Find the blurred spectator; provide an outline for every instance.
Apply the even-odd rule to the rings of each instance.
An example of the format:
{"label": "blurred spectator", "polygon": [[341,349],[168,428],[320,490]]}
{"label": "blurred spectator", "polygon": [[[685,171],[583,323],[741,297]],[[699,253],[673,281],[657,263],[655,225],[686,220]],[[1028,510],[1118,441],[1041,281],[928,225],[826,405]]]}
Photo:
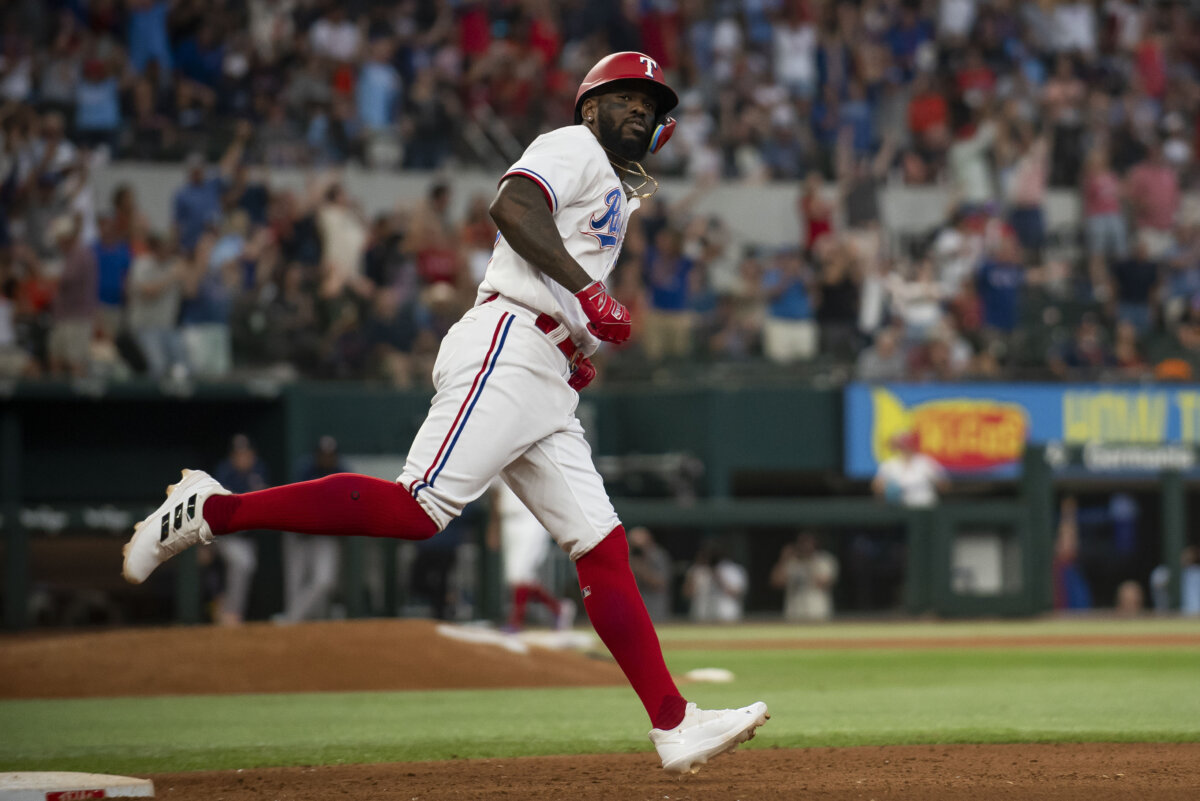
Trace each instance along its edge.
{"label": "blurred spectator", "polygon": [[327,297],[335,297],[346,287],[361,292],[367,291],[362,281],[364,267],[363,260],[368,234],[366,223],[360,211],[348,195],[340,182],[335,181],[329,184],[317,209],[316,221],[321,243],[321,270],[323,277],[322,294]]}
{"label": "blurred spectator", "polygon": [[820,275],[817,287],[818,302],[816,316],[820,327],[821,345],[822,352],[832,355],[843,361],[848,360],[859,351],[859,334],[858,330],[860,283],[854,251],[848,243],[839,242],[827,248],[818,247]]}
{"label": "blurred spectator", "polygon": [[819,172],[814,171],[809,173],[805,180],[802,193],[798,202],[798,210],[805,229],[804,247],[807,253],[811,253],[820,240],[831,233],[833,228],[833,206],[824,198],[823,177]]}
{"label": "blurred spectator", "polygon": [[194,250],[202,235],[216,225],[220,217],[222,198],[227,182],[240,158],[251,133],[250,126],[239,126],[236,137],[223,156],[216,172],[210,172],[206,169],[204,156],[199,153],[191,153],[186,160],[188,183],[177,192],[174,199],[173,216],[177,240],[185,252],[189,254]]}
{"label": "blurred spectator", "polygon": [[247,214],[239,210],[227,220],[219,236],[209,233],[200,239],[184,274],[180,326],[190,368],[202,378],[222,378],[232,370],[232,341],[231,320],[234,296],[242,280],[240,258],[245,245],[248,223]]}
{"label": "blurred spectator", "polygon": [[137,257],[132,264],[127,285],[128,305],[128,326],[146,361],[149,375],[153,378],[183,374],[187,369],[187,358],[180,332],[176,325],[179,313],[185,267],[182,261],[175,253],[170,242],[157,235],[151,235],[148,240],[148,251]]}
{"label": "blurred spectator", "polygon": [[939,230],[932,243],[930,254],[936,267],[936,275],[946,297],[950,297],[958,293],[965,281],[972,281],[983,252],[983,237],[965,208],[959,207],[952,212],[948,223]]}
{"label": "blurred spectator", "polygon": [[762,281],[768,303],[766,317],[763,324],[763,353],[772,363],[787,364],[810,359],[817,353],[818,334],[810,292],[811,274],[798,251],[786,250],[776,254]]}
{"label": "blurred spectator", "polygon": [[1097,371],[1115,367],[1116,361],[1111,350],[1105,342],[1098,322],[1093,315],[1087,315],[1079,324],[1070,340],[1047,355],[1047,360],[1051,370],[1057,377],[1065,379],[1073,376],[1093,374]]}
{"label": "blurred spectator", "polygon": [[141,73],[151,62],[155,62],[160,70],[169,71],[172,65],[172,58],[168,34],[168,21],[170,6],[169,0],[128,0],[128,41],[130,65],[134,71]]}
{"label": "blurred spectator", "polygon": [[1181,201],[1179,182],[1175,169],[1165,160],[1161,142],[1155,139],[1150,145],[1146,158],[1131,169],[1127,177],[1125,193],[1131,208],[1135,236],[1147,246],[1146,256],[1157,258],[1169,250],[1174,244],[1173,233]]}
{"label": "blurred spectator", "polygon": [[748,587],[748,575],[743,567],[730,559],[712,545],[705,545],[700,549],[685,576],[683,594],[690,602],[690,617],[695,622],[715,622],[726,623],[740,621],[743,617],[743,600]]}
{"label": "blurred spectator", "polygon": [[356,97],[358,117],[368,131],[374,132],[390,128],[393,124],[400,101],[400,76],[391,63],[393,44],[389,38],[379,38],[370,42],[368,49],[369,57],[362,66],[356,87]]}
{"label": "blurred spectator", "polygon": [[1019,305],[1021,290],[1029,283],[1040,282],[1042,273],[1034,268],[1026,267],[1020,256],[1019,247],[1013,237],[1004,235],[992,253],[983,260],[976,275],[976,285],[982,306],[984,327],[994,336],[1003,339],[1016,330],[1019,320]]}
{"label": "blurred spectator", "polygon": [[[456,291],[468,291],[464,284],[464,274],[454,228],[450,220],[451,186],[444,181],[439,180],[431,183],[426,197],[413,216],[410,235],[405,239],[405,250],[414,258],[418,275],[424,285],[444,284]],[[473,295],[473,285],[469,291]]]}
{"label": "blurred spectator", "polygon": [[860,353],[856,363],[855,378],[860,381],[877,382],[900,381],[906,376],[906,355],[901,346],[902,332],[895,326],[887,326],[876,332],[874,342]]}
{"label": "blurred spectator", "polygon": [[[224,565],[223,590],[217,602],[217,622],[222,625],[239,625],[245,620],[252,580],[257,567],[257,546],[253,533],[246,533],[215,538],[214,545]],[[263,489],[268,486],[266,469],[247,436],[239,434],[232,438],[229,453],[217,466],[212,476],[232,493],[239,494]]]}
{"label": "blurred spectator", "polygon": [[100,225],[101,237],[93,247],[98,270],[99,322],[106,336],[115,339],[124,326],[124,314],[127,290],[126,283],[132,263],[133,254],[128,242],[120,238],[114,218],[104,218]]}
{"label": "blurred spectator", "polygon": [[[1111,167],[1106,152],[1096,148],[1087,155],[1084,166],[1082,191],[1083,201],[1083,218],[1089,267],[1094,289],[1107,286],[1107,282],[1102,279],[1106,260],[1124,259],[1128,254],[1128,241],[1125,220],[1121,207],[1123,189],[1119,179]],[[1096,296],[1101,300],[1106,296],[1102,293]]]}
{"label": "blurred spectator", "polygon": [[1092,604],[1091,590],[1079,564],[1080,543],[1077,499],[1072,495],[1063,496],[1060,506],[1052,569],[1054,584],[1054,608],[1058,610],[1091,608]]}
{"label": "blurred spectator", "polygon": [[1047,188],[1048,166],[1048,146],[1044,137],[1037,136],[1026,144],[1012,171],[1009,193],[1009,220],[1028,262],[1036,264],[1041,262],[1046,236],[1045,216],[1043,208]]}
{"label": "blurred spectator", "polygon": [[1200,547],[1193,545],[1185,548],[1181,557],[1181,611],[1183,615],[1194,616],[1200,615]]}
{"label": "blurred spectator", "polygon": [[950,170],[952,185],[967,208],[973,210],[985,208],[995,201],[995,187],[989,154],[996,137],[995,124],[986,118],[981,121],[965,123],[957,132],[955,142],[948,150],[947,159]]}
{"label": "blurred spectator", "polygon": [[630,553],[630,565],[640,593],[652,620],[656,622],[667,620],[671,617],[671,594],[672,564],[670,556],[665,549],[655,541],[649,529],[638,526],[630,529],[628,534]]}
{"label": "blurred spectator", "polygon": [[103,145],[111,151],[116,151],[121,115],[119,98],[120,88],[118,78],[110,74],[109,65],[99,58],[89,58],[83,64],[82,73],[75,90],[75,105],[74,124],[75,136],[81,144],[92,147]]}
{"label": "blurred spectator", "polygon": [[692,274],[697,264],[699,242],[693,239],[692,245],[685,250],[683,233],[667,224],[654,234],[652,243],[645,251],[643,272],[649,303],[643,314],[642,333],[643,348],[648,359],[653,362],[686,357],[691,353],[696,316],[691,307]]}
{"label": "blurred spectator", "polygon": [[923,342],[930,337],[943,318],[943,288],[935,279],[935,269],[932,260],[925,259],[908,266],[907,270],[892,272],[887,285],[894,317],[902,323],[905,337],[909,343]]}
{"label": "blurred spectator", "polygon": [[78,222],[74,217],[60,216],[51,225],[48,233],[63,262],[52,313],[53,325],[49,333],[48,348],[49,370],[52,375],[82,376],[87,374],[91,361],[91,342],[99,311],[99,272],[94,251],[82,243]]}
{"label": "blurred spectator", "polygon": [[1145,609],[1144,590],[1139,582],[1132,580],[1125,580],[1118,585],[1115,601],[1115,611],[1118,616],[1135,617],[1141,614]]}
{"label": "blurred spectator", "polygon": [[1142,336],[1150,331],[1154,322],[1154,311],[1158,304],[1163,280],[1163,271],[1157,261],[1151,257],[1151,248],[1148,237],[1143,232],[1137,236],[1133,251],[1129,257],[1115,260],[1110,267],[1111,287],[1109,295],[1114,301],[1117,320],[1131,323]]}
{"label": "blurred spectator", "polygon": [[1116,328],[1116,335],[1112,350],[1114,363],[1121,373],[1122,377],[1129,379],[1138,379],[1145,378],[1149,372],[1148,366],[1139,341],[1139,333],[1137,328],[1131,323],[1127,321],[1118,321]]}
{"label": "blurred spectator", "polygon": [[[282,540],[284,591],[284,609],[272,619],[280,623],[293,623],[329,617],[331,612],[331,598],[337,590],[340,560],[340,545],[336,538],[311,536],[285,531]],[[337,440],[331,436],[325,435],[320,437],[312,455],[306,458],[297,473],[297,481],[313,480],[337,473],[350,472],[340,455]]]}
{"label": "blurred spectator", "polygon": [[874,493],[888,502],[910,508],[927,508],[937,504],[939,495],[949,489],[949,480],[943,467],[931,457],[920,452],[918,435],[910,430],[894,436],[889,442],[892,455],[881,462],[871,484]]}
{"label": "blurred spectator", "polygon": [[809,532],[801,532],[795,542],[783,546],[778,560],[772,570],[770,580],[773,587],[784,591],[784,619],[791,622],[828,620],[832,617],[833,609],[832,588],[838,577],[838,563],[836,557],[824,550],[819,549],[816,536]]}

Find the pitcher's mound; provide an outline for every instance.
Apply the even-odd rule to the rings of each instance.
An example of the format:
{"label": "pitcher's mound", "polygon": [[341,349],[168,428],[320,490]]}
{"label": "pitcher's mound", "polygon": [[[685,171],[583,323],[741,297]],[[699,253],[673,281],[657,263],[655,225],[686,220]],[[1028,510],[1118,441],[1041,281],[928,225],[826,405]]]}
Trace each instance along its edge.
{"label": "pitcher's mound", "polygon": [[531,647],[523,653],[436,635],[434,621],[391,619],[310,623],[283,627],[265,623],[232,628],[187,626],[9,638],[0,649],[0,698],[43,698],[332,691],[362,691],[622,685],[625,680],[614,662],[574,652]]}

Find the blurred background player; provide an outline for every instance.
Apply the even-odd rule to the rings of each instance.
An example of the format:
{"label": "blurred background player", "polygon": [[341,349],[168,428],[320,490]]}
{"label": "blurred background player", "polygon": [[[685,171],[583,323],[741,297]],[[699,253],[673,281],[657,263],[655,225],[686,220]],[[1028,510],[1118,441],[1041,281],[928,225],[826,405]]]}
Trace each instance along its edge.
{"label": "blurred background player", "polygon": [[833,610],[832,589],[837,579],[839,567],[837,559],[830,553],[819,548],[815,535],[810,532],[801,532],[795,542],[784,545],[779,558],[771,573],[771,586],[784,591],[784,618],[789,621],[821,621],[831,619]]}
{"label": "blurred background player", "polygon": [[544,586],[539,576],[539,572],[549,553],[550,534],[507,486],[501,481],[496,481],[491,491],[492,503],[488,534],[489,542],[498,543],[502,556],[505,584],[510,595],[511,607],[506,630],[517,633],[524,627],[528,603],[531,599],[544,605],[554,619],[556,630],[567,630],[573,625],[576,609],[575,602],[568,598],[558,598]]}
{"label": "blurred background player", "polygon": [[945,469],[935,460],[919,451],[919,442],[917,432],[907,431],[893,437],[890,442],[896,454],[881,462],[871,484],[872,491],[889,502],[911,508],[924,508],[936,505],[940,494],[948,490],[950,485]]}
{"label": "blurred background player", "polygon": [[683,594],[691,601],[690,614],[693,621],[728,623],[740,621],[744,615],[744,599],[748,586],[748,576],[745,568],[728,557],[714,545],[705,545],[700,549],[685,576]]}
{"label": "blurred background player", "polygon": [[671,595],[672,561],[668,552],[655,541],[652,534],[648,528],[640,526],[631,529],[628,534],[631,568],[650,617],[655,622],[664,621],[671,617]]}
{"label": "blurred background player", "polygon": [[[245,619],[252,580],[257,568],[257,544],[249,532],[223,538],[216,543],[218,553],[224,566],[223,577],[223,589],[217,600],[216,620],[223,625],[240,625]],[[244,493],[265,489],[268,485],[266,468],[248,437],[242,433],[233,437],[228,455],[216,468],[213,475],[221,484],[232,492]]]}
{"label": "blurred background player", "polygon": [[[283,536],[282,545],[284,576],[284,611],[274,618],[277,622],[291,623],[328,617],[330,600],[338,586],[338,571],[340,564],[339,542],[334,539],[308,536],[287,531]],[[297,481],[310,481],[334,474],[348,472],[348,468],[340,457],[338,443],[334,437],[326,435],[319,438],[315,451],[302,464],[297,474]]]}

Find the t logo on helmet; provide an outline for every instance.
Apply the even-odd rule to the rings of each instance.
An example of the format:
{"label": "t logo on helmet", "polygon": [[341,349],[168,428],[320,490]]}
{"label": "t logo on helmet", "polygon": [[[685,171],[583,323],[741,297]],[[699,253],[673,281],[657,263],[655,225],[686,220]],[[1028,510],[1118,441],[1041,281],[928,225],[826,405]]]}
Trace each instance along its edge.
{"label": "t logo on helmet", "polygon": [[654,71],[659,69],[657,62],[648,56],[642,55],[639,60],[646,68],[646,76],[650,78],[654,78]]}

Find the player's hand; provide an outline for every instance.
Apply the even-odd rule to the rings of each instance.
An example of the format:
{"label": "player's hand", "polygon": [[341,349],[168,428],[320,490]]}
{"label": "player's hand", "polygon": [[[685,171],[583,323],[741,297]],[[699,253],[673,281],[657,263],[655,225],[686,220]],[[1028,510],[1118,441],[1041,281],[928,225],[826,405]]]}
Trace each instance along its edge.
{"label": "player's hand", "polygon": [[577,362],[568,380],[568,384],[578,392],[582,390],[591,383],[596,376],[596,369],[587,357],[581,357]]}
{"label": "player's hand", "polygon": [[575,294],[589,320],[588,329],[597,337],[608,342],[621,343],[627,341],[631,332],[631,316],[628,309],[609,294],[603,283],[597,281],[581,290]]}

